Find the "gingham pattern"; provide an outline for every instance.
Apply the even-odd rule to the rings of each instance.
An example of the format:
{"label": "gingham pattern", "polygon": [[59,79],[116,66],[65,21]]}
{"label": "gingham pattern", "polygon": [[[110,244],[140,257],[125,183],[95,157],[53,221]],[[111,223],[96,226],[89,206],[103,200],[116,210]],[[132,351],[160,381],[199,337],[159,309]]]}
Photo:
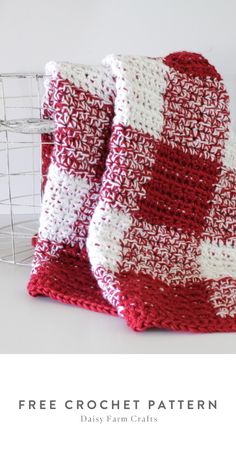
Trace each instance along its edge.
{"label": "gingham pattern", "polygon": [[90,225],[88,243],[89,257],[96,277],[105,297],[127,321],[132,328],[141,330],[152,327],[159,327],[195,331],[228,331],[236,329],[236,202],[235,139],[230,129],[229,98],[220,76],[202,55],[183,53],[170,55],[164,59],[110,56],[105,59],[105,64],[111,68],[116,78],[117,96],[115,102],[115,118],[108,159],[99,201]]}
{"label": "gingham pattern", "polygon": [[108,144],[113,113],[113,102],[115,91],[115,85],[109,70],[101,66],[88,66],[65,63],[58,64],[51,62],[46,65],[46,73],[50,76],[46,88],[44,103],[44,115],[54,119],[55,127],[52,140],[54,144],[43,148],[44,182],[44,192],[40,220],[40,224],[34,256],[32,272],[28,288],[29,292],[32,296],[43,294],[64,302],[75,304],[99,311],[115,314],[114,310],[103,298],[91,273],[86,253],[85,245],[89,224],[97,202],[108,149]]}
{"label": "gingham pattern", "polygon": [[[122,316],[133,330],[140,331],[154,327],[190,331],[236,331],[236,195],[235,138],[231,129],[228,96],[220,75],[212,65],[199,54],[181,52],[161,58],[109,56],[103,61],[106,68],[88,77],[89,70],[68,65],[59,71],[57,65],[50,66],[53,88],[53,114],[56,119],[55,144],[43,201],[39,237],[29,289],[32,295],[45,294],[64,302],[76,304],[87,308]],[[108,151],[107,141],[109,137],[115,90],[114,79],[116,83],[115,113]]]}

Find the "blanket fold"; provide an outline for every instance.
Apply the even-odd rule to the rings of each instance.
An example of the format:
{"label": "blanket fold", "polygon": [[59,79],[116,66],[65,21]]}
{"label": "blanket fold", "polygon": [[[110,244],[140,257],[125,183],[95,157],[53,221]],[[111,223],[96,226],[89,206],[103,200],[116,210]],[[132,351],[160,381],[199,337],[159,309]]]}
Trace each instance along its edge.
{"label": "blanket fold", "polygon": [[58,64],[51,62],[46,66],[46,71],[51,77],[44,100],[44,114],[54,119],[55,127],[53,138],[53,150],[49,149],[50,157],[50,165],[45,159],[45,165],[48,165],[47,179],[45,184],[38,236],[34,254],[32,273],[28,287],[29,293],[34,296],[39,295],[46,295],[60,301],[85,307],[92,310],[117,314],[114,309],[102,296],[90,268],[85,247],[89,223],[98,199],[101,181],[107,155],[113,110],[115,87],[111,74],[106,68],[71,64],[67,63]]}
{"label": "blanket fold", "polygon": [[43,294],[62,301],[123,317],[132,330],[141,331],[152,327],[197,332],[236,331],[236,140],[231,128],[229,98],[221,77],[213,66],[202,55],[180,51],[163,58],[136,57],[111,55],[105,58],[103,67],[95,68],[66,64],[52,65],[50,99],[56,125],[54,133],[55,140],[45,188],[38,242],[36,247],[32,273],[28,288],[31,295]]}

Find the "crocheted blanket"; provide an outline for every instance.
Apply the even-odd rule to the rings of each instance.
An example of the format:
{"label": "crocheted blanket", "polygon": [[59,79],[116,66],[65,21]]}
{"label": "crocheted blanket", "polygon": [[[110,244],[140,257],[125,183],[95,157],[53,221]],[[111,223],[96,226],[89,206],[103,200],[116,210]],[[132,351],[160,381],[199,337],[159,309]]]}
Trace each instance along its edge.
{"label": "crocheted blanket", "polygon": [[123,317],[132,329],[140,331],[153,327],[195,332],[236,331],[236,141],[231,128],[228,95],[221,77],[214,67],[201,55],[181,51],[163,58],[108,56],[101,67],[96,67],[66,64],[47,66],[52,78],[47,92],[48,104],[55,120],[54,143],[44,193],[38,238],[28,290],[31,295],[45,295],[64,302]]}

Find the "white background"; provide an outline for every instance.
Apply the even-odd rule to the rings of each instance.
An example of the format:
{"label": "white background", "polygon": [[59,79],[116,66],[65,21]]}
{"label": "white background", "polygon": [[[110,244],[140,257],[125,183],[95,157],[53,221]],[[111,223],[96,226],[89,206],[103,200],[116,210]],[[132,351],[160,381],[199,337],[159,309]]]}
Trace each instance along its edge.
{"label": "white background", "polygon": [[[21,451],[28,452],[80,452],[104,451],[102,452],[155,451],[167,452],[176,451],[187,452],[226,451],[235,451],[235,406],[236,402],[235,383],[236,359],[234,355],[194,356],[175,355],[163,356],[146,355],[134,356],[130,355],[110,356],[100,355],[77,356],[73,355],[59,356],[1,356],[0,393],[0,420],[1,426],[0,449],[5,452]],[[66,411],[59,407],[57,411],[18,411],[18,399],[57,399],[58,405],[62,405],[65,400],[116,399],[144,400],[177,399],[218,399],[218,411],[153,411],[148,414],[158,417],[158,422],[154,424],[80,424],[77,410]],[[120,411],[121,416],[130,414]],[[101,411],[92,414],[100,415]],[[147,415],[147,411],[139,414]]]}
{"label": "white background", "polygon": [[236,35],[235,19],[236,15],[236,0],[91,0],[1,0],[0,35],[2,45],[0,65],[0,72],[17,71],[43,71],[45,63],[50,60],[67,61],[86,63],[99,63],[106,54],[113,53],[136,54],[155,56],[164,56],[169,53],[181,50],[200,52],[210,60],[224,77],[232,97],[232,107],[235,118],[236,114],[236,53],[235,49]]}
{"label": "white background", "polygon": [[159,56],[179,50],[187,50],[201,52],[208,57],[224,75],[236,75],[235,45],[236,37],[235,17],[236,13],[236,4],[234,0],[165,0],[43,0],[39,1],[31,0],[1,0],[1,24],[0,31],[1,41],[3,45],[1,55],[1,71],[21,71],[42,70],[47,60],[67,60],[76,62],[99,63],[104,56],[109,53],[123,53]]}

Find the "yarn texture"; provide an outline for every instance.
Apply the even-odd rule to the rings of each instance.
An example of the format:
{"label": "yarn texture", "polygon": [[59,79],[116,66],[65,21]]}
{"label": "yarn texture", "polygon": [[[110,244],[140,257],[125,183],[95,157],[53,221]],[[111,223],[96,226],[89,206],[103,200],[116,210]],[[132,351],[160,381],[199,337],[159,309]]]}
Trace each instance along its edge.
{"label": "yarn texture", "polygon": [[163,58],[136,57],[111,55],[104,59],[103,67],[95,68],[67,64],[51,65],[50,102],[55,121],[54,142],[45,188],[38,239],[36,247],[32,273],[28,288],[31,295],[47,295],[60,301],[71,303],[91,309],[121,316],[133,330],[140,331],[153,327],[196,332],[236,331],[236,141],[231,125],[228,94],[218,71],[202,55],[180,51]]}
{"label": "yarn texture", "polygon": [[58,64],[51,61],[46,67],[46,73],[51,76],[46,88],[44,103],[44,116],[54,119],[55,125],[53,136],[48,137],[53,144],[43,145],[43,160],[44,176],[43,183],[44,193],[40,219],[40,223],[34,255],[31,277],[28,286],[29,293],[34,296],[39,294],[49,296],[60,301],[85,307],[92,310],[116,314],[114,309],[103,297],[91,272],[85,245],[88,231],[88,226],[97,202],[107,154],[113,111],[115,85],[109,70],[102,66],[96,67],[66,63]]}

